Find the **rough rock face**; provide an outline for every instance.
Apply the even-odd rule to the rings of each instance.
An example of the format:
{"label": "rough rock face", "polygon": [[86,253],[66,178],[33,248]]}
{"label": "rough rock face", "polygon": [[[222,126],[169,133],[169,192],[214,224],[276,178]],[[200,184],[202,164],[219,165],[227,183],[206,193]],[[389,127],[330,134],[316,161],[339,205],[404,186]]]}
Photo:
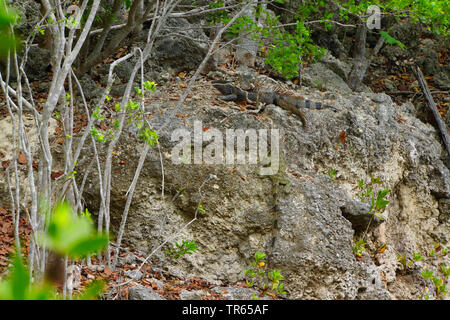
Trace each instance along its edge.
{"label": "rough rock face", "polygon": [[[272,185],[269,177],[259,175],[260,165],[238,164],[230,165],[172,164],[172,148],[178,143],[170,139],[174,129],[186,127],[192,134],[195,119],[203,122],[203,136],[215,127],[225,135],[225,129],[280,129],[280,155],[286,163],[286,177],[290,183],[289,188],[279,192],[278,234],[269,268],[283,270],[288,299],[416,299],[426,285],[420,277],[420,268],[403,274],[397,258],[398,253],[410,256],[416,252],[426,255],[436,242],[448,246],[450,231],[448,207],[450,196],[449,170],[443,161],[445,155],[435,129],[431,125],[423,123],[412,115],[410,105],[396,106],[386,94],[358,93],[341,94],[329,92],[323,98],[318,91],[306,90],[302,93],[312,100],[329,99],[340,110],[304,110],[309,124],[304,129],[299,119],[272,105],[268,106],[260,116],[195,101],[186,102],[182,110],[170,108],[152,118],[152,124],[159,134],[164,160],[164,203],[161,192],[161,170],[158,151],[154,149],[148,155],[129,214],[125,235],[126,244],[149,253],[170,236],[178,234],[170,243],[184,239],[193,239],[200,245],[197,253],[173,260],[161,250],[155,256],[172,272],[181,276],[199,276],[214,280],[236,281],[244,279],[243,272],[255,251],[270,251],[274,215]],[[384,223],[373,221],[366,238],[367,250],[359,262],[352,252],[355,234],[360,238],[368,219],[365,207],[357,197],[359,180],[369,181],[371,175],[381,178],[390,191]],[[127,167],[116,163],[111,200],[112,223],[117,229],[126,199],[125,194],[131,181],[143,146],[129,141],[135,136],[136,129],[129,127],[117,152],[119,158],[128,162]],[[91,212],[95,212],[98,202],[98,185],[92,182],[86,186],[86,201]],[[425,260],[429,268],[437,268],[437,260]],[[330,168],[337,172],[334,180],[325,174]],[[387,243],[387,249],[382,253],[377,252],[377,246]],[[202,141],[203,151],[208,150],[208,142]],[[196,210],[201,203],[205,211]],[[188,117],[174,116],[182,113]]]}
{"label": "rough rock face", "polygon": [[18,11],[20,15],[20,18],[16,27],[16,28],[20,33],[23,38],[25,38],[32,32],[35,25],[39,22],[40,18],[40,5],[38,1],[17,0],[12,3],[14,9]]}
{"label": "rough rock face", "polygon": [[[170,69],[176,72],[190,70],[194,70],[199,66],[205,55],[208,49],[207,42],[208,38],[198,24],[192,25],[185,19],[169,19],[166,25],[166,29],[161,34],[162,37],[155,42],[154,59],[148,60],[152,68],[161,68],[165,70]],[[157,61],[153,67],[152,61]]]}
{"label": "rough rock face", "polygon": [[[11,117],[9,116],[4,118],[0,118],[0,162],[2,166],[0,170],[0,208],[10,208],[11,204],[10,193],[8,186],[6,169],[9,165],[8,163],[12,160],[14,153],[14,138],[12,134],[14,125],[16,129],[19,125],[19,118],[15,116],[15,123],[13,124]],[[38,138],[34,118],[29,115],[24,115],[23,119],[24,127],[28,134],[28,143],[33,150],[38,144]],[[28,184],[26,168],[27,160],[24,154],[21,151],[18,160],[18,174],[21,187],[24,189]],[[57,122],[55,119],[51,119],[49,123],[49,134],[50,138],[54,138],[55,131],[57,126]],[[22,195],[26,195],[27,199],[24,203],[29,200],[29,194],[23,191]],[[11,173],[11,180],[14,186],[15,184],[15,178]],[[4,104],[0,103],[0,108],[6,108],[6,103]],[[17,141],[15,145],[19,145]]]}
{"label": "rough rock face", "polygon": [[325,59],[320,62],[313,64],[305,69],[305,75],[302,76],[302,79],[307,86],[312,87],[317,87],[320,89],[324,89],[329,90],[334,88],[341,92],[347,93],[352,92],[348,85],[343,81],[346,77],[350,69],[348,66],[341,62],[340,64],[335,63],[336,59],[333,60],[329,59]]}

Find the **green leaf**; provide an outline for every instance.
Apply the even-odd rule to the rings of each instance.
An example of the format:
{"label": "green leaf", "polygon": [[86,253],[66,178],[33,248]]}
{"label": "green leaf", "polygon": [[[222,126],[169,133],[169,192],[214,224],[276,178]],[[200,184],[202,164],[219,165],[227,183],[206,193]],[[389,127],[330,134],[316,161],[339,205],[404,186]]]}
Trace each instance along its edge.
{"label": "green leaf", "polygon": [[7,32],[11,25],[16,23],[19,17],[19,16],[16,11],[12,8],[6,6],[6,4],[4,0],[0,0],[0,27],[1,33]]}
{"label": "green leaf", "polygon": [[67,254],[72,257],[80,258],[84,258],[91,254],[101,251],[108,244],[108,240],[107,236],[103,235],[104,236],[97,236],[90,238],[82,239],[73,245],[73,247],[69,248]]}
{"label": "green leaf", "polygon": [[389,35],[387,32],[382,31],[380,34],[383,38],[385,38],[387,44],[392,45],[397,45],[403,50],[407,49],[406,48],[406,47],[403,43]]}
{"label": "green leaf", "polygon": [[175,247],[166,250],[166,253],[173,256],[174,258],[178,258],[183,255],[188,254],[192,254],[197,250],[198,246],[193,240],[189,241],[183,239],[181,243],[175,242]]}
{"label": "green leaf", "polygon": [[84,291],[84,292],[74,298],[77,300],[94,300],[98,299],[103,290],[106,284],[102,281],[95,280],[97,281],[94,281],[90,284],[88,286]]}
{"label": "green leaf", "polygon": [[358,183],[358,187],[362,189],[364,186],[364,180],[360,180]]}
{"label": "green leaf", "polygon": [[4,280],[0,282],[0,300],[46,300],[55,299],[55,290],[47,284],[35,285],[31,286],[29,273],[22,260],[19,254],[14,254],[11,273]]}
{"label": "green leaf", "polygon": [[448,277],[449,275],[450,277],[450,267],[448,268],[446,268],[445,264],[442,264],[441,267],[441,269],[444,275]]}
{"label": "green leaf", "polygon": [[419,254],[421,253],[413,253],[413,259],[416,261],[420,261],[424,258]]}
{"label": "green leaf", "polygon": [[383,199],[390,191],[389,189],[385,189],[383,190],[378,192],[377,197],[376,203],[376,207],[381,210],[384,210],[389,202],[389,201]]}
{"label": "green leaf", "polygon": [[2,30],[0,30],[0,44],[1,42],[0,49],[0,57],[2,57],[7,56],[8,52],[12,49],[18,47],[20,43],[16,37],[10,34],[6,34],[2,33]]}
{"label": "green leaf", "polygon": [[131,100],[127,103],[126,107],[127,109],[131,109],[135,111],[136,110],[139,108],[139,103],[135,102]]}
{"label": "green leaf", "polygon": [[425,279],[428,279],[432,277],[433,276],[433,272],[430,270],[423,270],[421,274],[423,275],[421,276]]}
{"label": "green leaf", "polygon": [[28,289],[30,283],[30,279],[29,274],[21,260],[20,256],[17,252],[14,256],[13,265],[13,274],[11,278],[12,292],[12,296],[14,300],[24,300],[26,297]]}
{"label": "green leaf", "polygon": [[76,258],[88,255],[94,251],[100,251],[107,243],[105,235],[97,235],[90,217],[83,215],[77,216],[67,202],[63,202],[58,204],[51,215],[47,232],[45,233],[41,232],[38,236],[38,240],[41,244],[45,244],[50,249],[62,256],[67,255],[72,258]]}

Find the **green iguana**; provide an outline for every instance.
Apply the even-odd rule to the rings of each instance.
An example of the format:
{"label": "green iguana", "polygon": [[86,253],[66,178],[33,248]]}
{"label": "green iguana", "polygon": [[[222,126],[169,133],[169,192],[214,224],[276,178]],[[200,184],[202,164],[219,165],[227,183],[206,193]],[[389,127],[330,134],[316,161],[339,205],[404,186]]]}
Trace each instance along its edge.
{"label": "green iguana", "polygon": [[278,93],[276,89],[270,90],[261,90],[257,92],[244,90],[232,85],[229,81],[223,80],[213,80],[212,82],[213,86],[223,94],[220,99],[228,101],[245,102],[249,103],[260,102],[268,104],[274,104],[297,115],[301,120],[304,126],[306,126],[306,118],[300,109],[303,108],[322,109],[329,108],[337,110],[335,107],[318,102],[311,101],[301,96],[292,95],[292,93],[284,91]]}

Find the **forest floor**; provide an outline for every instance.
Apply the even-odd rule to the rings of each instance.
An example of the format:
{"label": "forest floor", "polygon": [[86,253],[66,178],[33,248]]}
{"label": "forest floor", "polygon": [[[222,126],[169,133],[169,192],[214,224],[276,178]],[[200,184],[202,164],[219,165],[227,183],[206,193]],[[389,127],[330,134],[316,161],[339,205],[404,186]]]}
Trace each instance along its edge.
{"label": "forest floor", "polygon": [[[198,277],[182,279],[168,272],[166,267],[160,266],[156,260],[150,260],[139,269],[142,274],[138,280],[125,276],[129,271],[138,270],[146,255],[121,247],[120,258],[134,262],[125,263],[114,271],[95,257],[91,257],[91,264],[75,263],[80,269],[77,286],[73,294],[81,293],[87,286],[95,280],[103,281],[105,285],[102,299],[111,300],[129,300],[129,287],[140,285],[147,287],[167,300],[178,300],[183,292],[200,292],[201,300],[225,300],[224,295],[228,293],[226,288],[231,286],[248,288],[245,282],[225,283],[212,283]],[[15,251],[15,247],[13,219],[11,213],[0,207],[0,280],[8,274],[8,268],[11,267],[10,257]],[[19,231],[21,242],[21,250],[25,257],[28,253],[30,236],[32,230],[25,217],[21,217]],[[279,299],[274,294],[266,293],[273,299]]]}

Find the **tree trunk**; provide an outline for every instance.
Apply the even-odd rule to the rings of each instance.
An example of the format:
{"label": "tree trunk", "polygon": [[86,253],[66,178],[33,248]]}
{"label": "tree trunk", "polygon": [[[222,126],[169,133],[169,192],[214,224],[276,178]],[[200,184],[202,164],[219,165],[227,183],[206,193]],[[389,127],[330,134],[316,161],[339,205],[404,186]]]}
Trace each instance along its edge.
{"label": "tree trunk", "polygon": [[367,28],[365,24],[360,24],[357,31],[355,47],[354,58],[352,68],[348,76],[347,81],[348,86],[353,90],[358,89],[361,83],[366,71],[368,65],[366,55],[366,44]]}
{"label": "tree trunk", "polygon": [[350,88],[355,91],[359,88],[362,82],[364,77],[373,57],[373,56],[377,55],[379,51],[385,42],[385,38],[380,36],[375,47],[372,51],[370,55],[366,55],[366,41],[367,29],[366,24],[363,24],[358,27],[357,36],[357,40],[355,46],[355,55],[352,67],[347,78],[347,83]]}
{"label": "tree trunk", "polygon": [[[252,39],[251,34],[247,33],[242,33],[239,37],[237,51],[236,49],[235,58],[238,63],[249,67],[253,67],[255,63],[255,60],[257,52],[258,46],[255,40]],[[254,20],[255,14],[255,6],[257,6],[258,2],[257,0],[252,0],[252,5],[245,11],[244,15]]]}

